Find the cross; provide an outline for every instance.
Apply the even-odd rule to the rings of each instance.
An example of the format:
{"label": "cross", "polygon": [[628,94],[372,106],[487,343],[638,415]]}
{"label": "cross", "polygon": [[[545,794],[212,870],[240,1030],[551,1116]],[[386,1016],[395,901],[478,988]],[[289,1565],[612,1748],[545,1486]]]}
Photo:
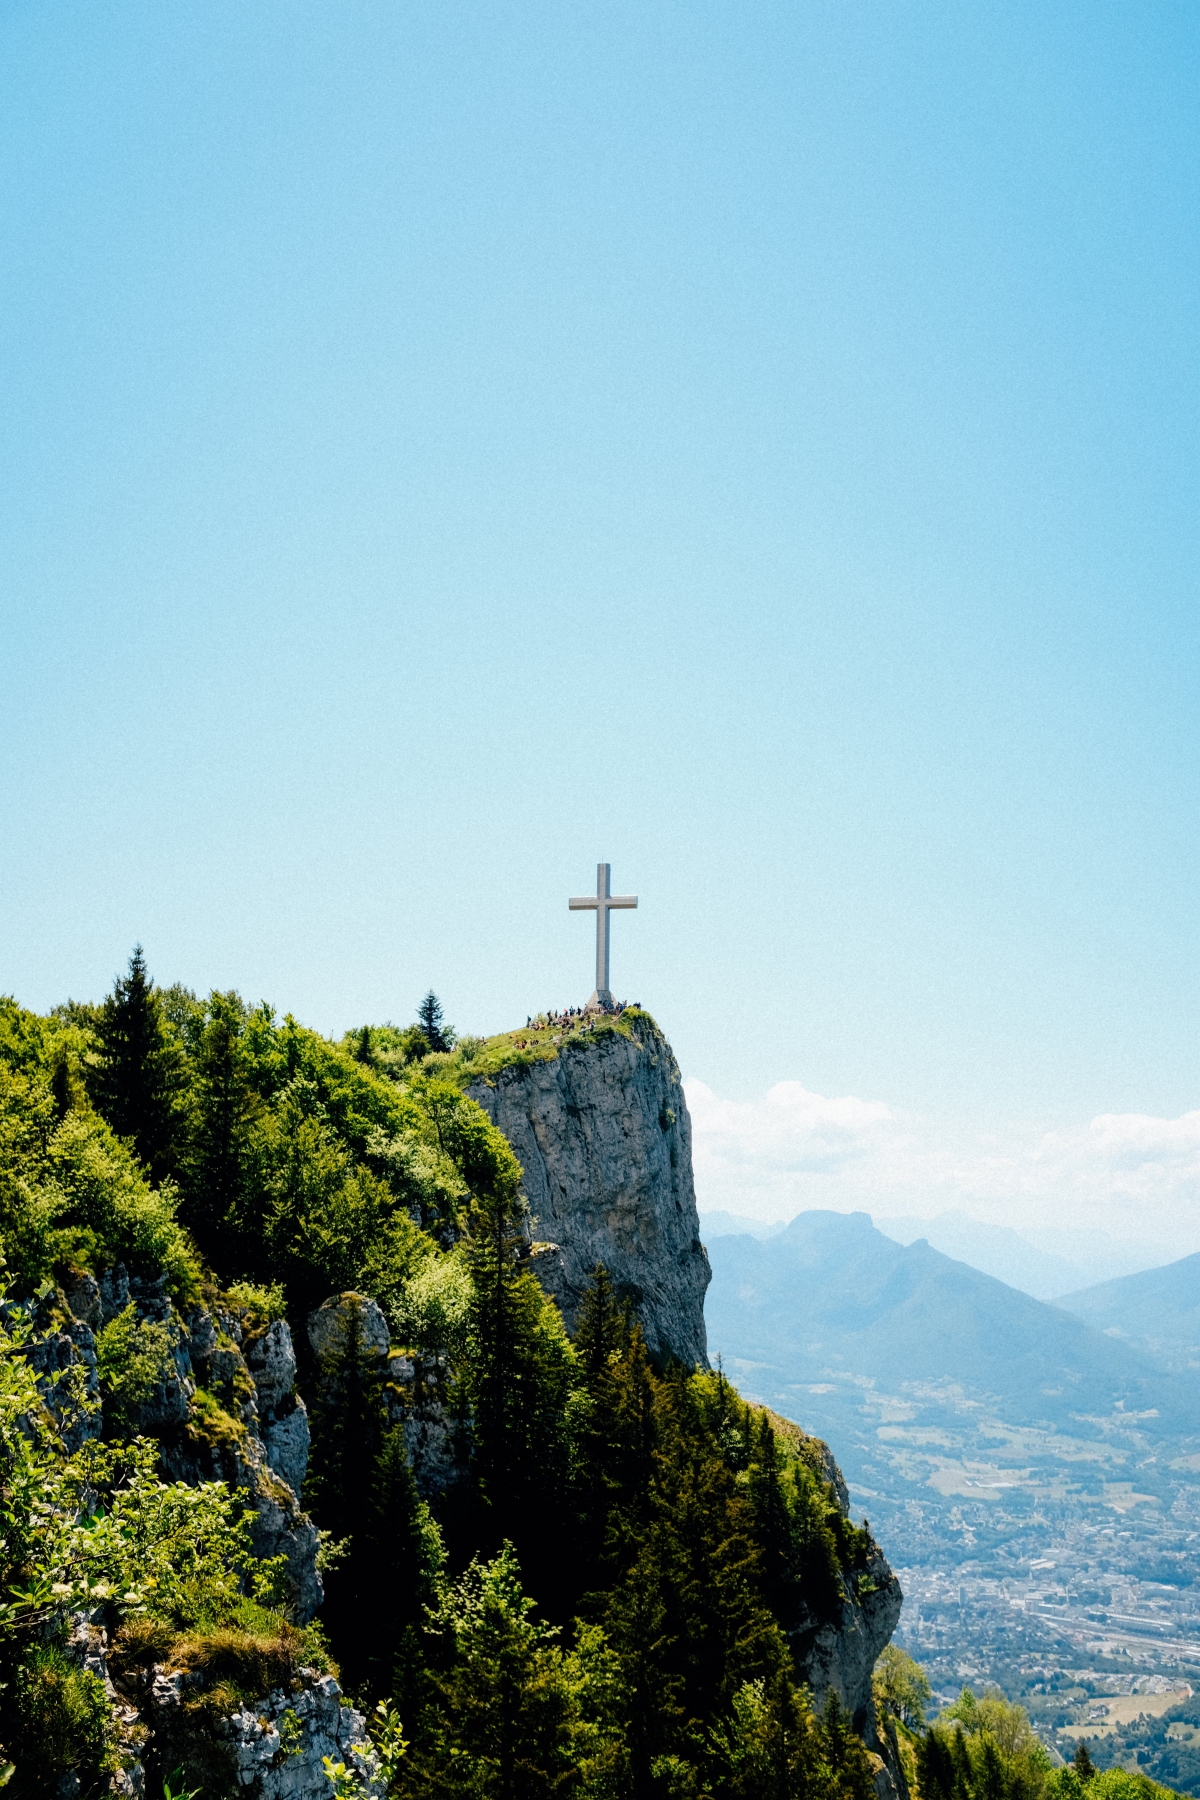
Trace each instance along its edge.
{"label": "cross", "polygon": [[612,909],[630,909],[638,907],[637,896],[612,896],[610,892],[610,864],[602,863],[597,866],[597,889],[595,897],[573,897],[569,899],[569,910],[595,910],[597,915],[596,964],[596,990],[588,1004],[589,1009],[612,1010],[615,1004],[609,988],[610,934],[610,913]]}

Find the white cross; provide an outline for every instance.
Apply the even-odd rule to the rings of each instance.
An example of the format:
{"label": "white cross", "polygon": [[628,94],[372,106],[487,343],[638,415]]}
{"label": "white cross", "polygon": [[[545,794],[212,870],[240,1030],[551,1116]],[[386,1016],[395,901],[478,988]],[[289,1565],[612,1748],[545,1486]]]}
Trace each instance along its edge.
{"label": "white cross", "polygon": [[611,1010],[615,1004],[609,986],[610,934],[610,913],[612,909],[632,909],[638,906],[637,896],[612,896],[610,892],[610,864],[600,863],[597,869],[597,889],[595,897],[573,897],[569,899],[569,910],[595,910],[597,915],[596,968],[596,990],[588,1004],[603,1010]]}

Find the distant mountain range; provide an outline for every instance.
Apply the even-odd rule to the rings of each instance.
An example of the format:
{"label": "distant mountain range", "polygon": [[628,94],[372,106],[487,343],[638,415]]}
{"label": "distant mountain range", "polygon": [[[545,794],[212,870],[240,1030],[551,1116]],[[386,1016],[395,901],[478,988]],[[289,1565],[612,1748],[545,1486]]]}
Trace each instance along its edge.
{"label": "distant mountain range", "polygon": [[1200,1467],[1200,1387],[1162,1366],[1141,1346],[942,1254],[925,1241],[902,1246],[875,1227],[867,1214],[809,1211],[769,1238],[707,1233],[713,1280],[705,1303],[709,1348],[746,1396],[764,1402],[830,1442],[851,1486],[855,1507],[868,1512],[902,1562],[954,1557],[954,1544],[1037,1542],[1048,1517],[1109,1517],[1132,1506],[1169,1507],[1187,1471]]}
{"label": "distant mountain range", "polygon": [[766,1241],[744,1236],[716,1237],[708,1247],[715,1274],[705,1307],[711,1346],[771,1370],[787,1385],[808,1388],[829,1383],[950,1384],[980,1403],[988,1402],[1011,1422],[1052,1428],[1155,1410],[1160,1421],[1153,1429],[1191,1430],[1200,1426],[1200,1409],[1187,1386],[1162,1372],[1147,1355],[1058,1307],[1048,1305],[935,1250],[924,1239],[904,1247],[876,1228],[867,1214],[809,1211]]}
{"label": "distant mountain range", "polygon": [[[1133,1245],[1108,1238],[1104,1233],[1043,1229],[1024,1235],[1010,1228],[981,1222],[956,1209],[927,1218],[912,1216],[874,1218],[874,1225],[886,1236],[907,1247],[922,1237],[938,1251],[1039,1299],[1051,1299],[1152,1266],[1169,1258],[1171,1248],[1143,1242]],[[723,1209],[699,1214],[704,1239],[743,1234],[764,1239],[777,1236],[787,1225],[740,1216]]]}
{"label": "distant mountain range", "polygon": [[1200,1369],[1200,1252],[1163,1266],[1102,1283],[1062,1297],[1055,1303],[1094,1329],[1126,1341],[1167,1368],[1180,1371]]}

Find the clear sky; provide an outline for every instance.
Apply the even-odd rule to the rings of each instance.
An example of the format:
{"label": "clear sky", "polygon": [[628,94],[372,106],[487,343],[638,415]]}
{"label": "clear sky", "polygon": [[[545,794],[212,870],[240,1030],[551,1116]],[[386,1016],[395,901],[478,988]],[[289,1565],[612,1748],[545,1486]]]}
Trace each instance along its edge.
{"label": "clear sky", "polygon": [[614,919],[614,986],[661,1018],[688,1073],[732,1105],[785,1081],[968,1133],[1072,1131],[1107,1113],[1173,1120],[1199,1106],[1197,412],[1200,15],[1192,5],[605,4],[8,3],[0,13],[0,564],[4,701],[0,985],[34,1006],[102,992],[139,938],[159,979],[242,989],[326,1029],[410,1014],[431,983],[458,1027],[486,1032],[591,991],[591,922],[566,911],[603,856],[641,909]]}

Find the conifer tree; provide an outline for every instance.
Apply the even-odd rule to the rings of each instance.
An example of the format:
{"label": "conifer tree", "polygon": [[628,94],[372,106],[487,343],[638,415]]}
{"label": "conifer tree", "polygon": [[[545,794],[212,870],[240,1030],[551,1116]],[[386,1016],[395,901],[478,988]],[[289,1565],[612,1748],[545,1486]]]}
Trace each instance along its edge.
{"label": "conifer tree", "polygon": [[533,1618],[533,1601],[523,1592],[518,1561],[511,1544],[506,1543],[488,1564],[473,1562],[460,1582],[444,1594],[435,1625],[446,1643],[448,1668],[434,1679],[440,1703],[429,1725],[424,1753],[414,1758],[412,1794],[472,1796],[477,1800],[549,1800],[572,1791],[578,1778],[571,1751],[576,1709],[554,1640],[556,1633]]}
{"label": "conifer tree", "polygon": [[363,1670],[363,1681],[372,1699],[391,1698],[398,1703],[402,1718],[411,1720],[422,1695],[423,1633],[429,1607],[435,1606],[444,1553],[438,1528],[418,1494],[406,1448],[402,1425],[385,1430],[373,1472],[369,1506],[359,1529],[359,1543],[351,1542],[347,1575],[361,1613],[355,1630],[356,1646],[349,1660]]}
{"label": "conifer tree", "polygon": [[491,1549],[507,1538],[517,1544],[533,1593],[551,1605],[550,1588],[564,1594],[560,1537],[567,1523],[563,1511],[567,1472],[565,1414],[574,1357],[556,1306],[547,1300],[533,1274],[518,1265],[525,1242],[518,1228],[525,1207],[519,1192],[520,1167],[510,1155],[495,1160],[484,1181],[482,1161],[467,1253],[472,1292],[463,1380],[471,1411],[472,1467],[483,1516],[484,1541]]}
{"label": "conifer tree", "polygon": [[140,1159],[157,1181],[176,1169],[182,1121],[183,1060],[164,1023],[161,1005],[140,944],[133,949],[126,977],[117,977],[112,992],[102,1004],[96,1026],[99,1055],[90,1083],[94,1104],[118,1135],[131,1140]]}
{"label": "conifer tree", "polygon": [[448,1052],[453,1046],[454,1034],[452,1029],[445,1026],[442,1005],[431,988],[425,996],[417,1010],[417,1022],[427,1041],[431,1050],[435,1052]]}
{"label": "conifer tree", "polygon": [[246,1008],[237,993],[212,993],[196,1057],[195,1090],[197,1115],[187,1168],[185,1220],[206,1256],[222,1275],[261,1270],[263,1257],[262,1222],[247,1204],[247,1181],[252,1129],[263,1108],[252,1085],[242,1042]]}
{"label": "conifer tree", "polygon": [[1095,1765],[1091,1757],[1085,1740],[1081,1739],[1077,1744],[1073,1759],[1073,1766],[1081,1781],[1087,1782],[1096,1772]]}
{"label": "conifer tree", "polygon": [[319,1367],[317,1400],[313,1410],[313,1451],[305,1498],[318,1524],[338,1550],[325,1576],[326,1597],[323,1612],[335,1650],[353,1684],[363,1680],[374,1662],[377,1671],[380,1645],[371,1636],[368,1617],[378,1600],[372,1551],[384,1533],[378,1510],[395,1498],[396,1474],[394,1457],[384,1467],[382,1455],[386,1428],[386,1416],[376,1360],[363,1347],[360,1314],[354,1306],[337,1353]]}
{"label": "conifer tree", "polygon": [[941,1732],[929,1731],[920,1739],[917,1749],[917,1759],[920,1790],[924,1800],[954,1800],[956,1771],[950,1748]]}
{"label": "conifer tree", "polygon": [[760,1588],[769,1607],[786,1626],[797,1616],[800,1598],[800,1583],[792,1516],[787,1500],[775,1435],[765,1411],[759,1415],[757,1425],[752,1425],[753,1439],[748,1475],[748,1489],[753,1511],[753,1533],[758,1552]]}

